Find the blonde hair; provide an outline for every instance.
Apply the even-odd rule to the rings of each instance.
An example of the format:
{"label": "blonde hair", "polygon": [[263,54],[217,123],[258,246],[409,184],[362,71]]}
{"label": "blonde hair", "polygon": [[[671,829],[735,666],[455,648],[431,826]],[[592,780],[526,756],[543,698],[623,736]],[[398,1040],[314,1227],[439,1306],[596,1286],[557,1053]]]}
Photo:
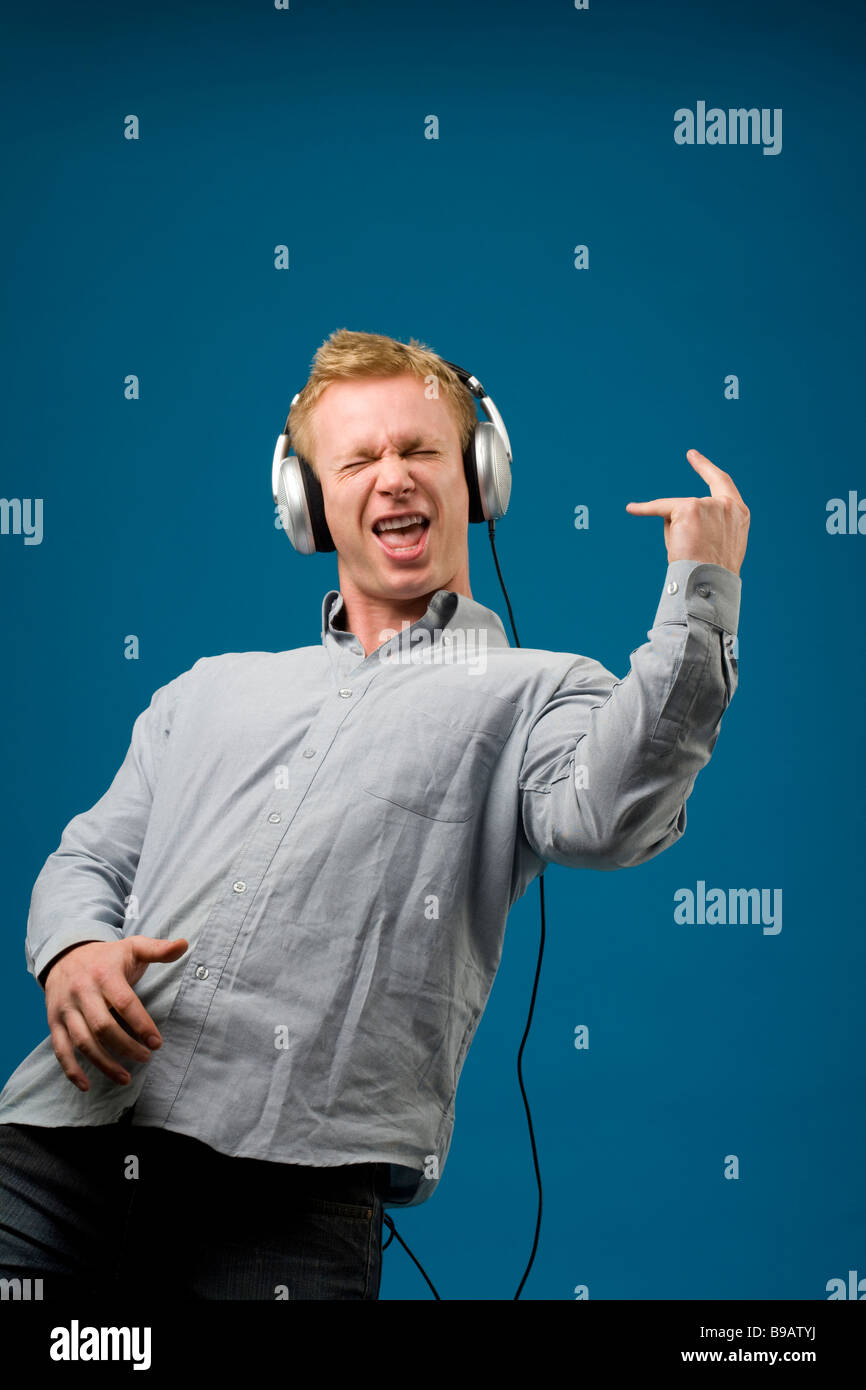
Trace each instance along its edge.
{"label": "blonde hair", "polygon": [[314,410],[325,389],[336,381],[390,377],[411,374],[423,380],[435,376],[440,394],[449,405],[458,430],[461,451],[465,450],[478,420],[472,393],[452,369],[430,348],[413,338],[406,344],[384,335],[352,331],[342,328],[335,331],[318,349],[313,360],[310,376],[289,413],[288,426],[295,452],[306,460],[318,477],[314,456],[315,441]]}

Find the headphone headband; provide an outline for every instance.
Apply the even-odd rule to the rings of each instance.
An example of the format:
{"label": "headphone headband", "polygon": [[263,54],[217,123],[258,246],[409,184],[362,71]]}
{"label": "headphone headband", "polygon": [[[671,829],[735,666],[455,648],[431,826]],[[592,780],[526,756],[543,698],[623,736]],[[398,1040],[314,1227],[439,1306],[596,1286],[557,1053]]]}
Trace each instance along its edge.
{"label": "headphone headband", "polygon": [[454,370],[474,396],[478,399],[482,409],[499,433],[507,452],[508,462],[512,462],[512,452],[507,432],[500,413],[478,378],[472,375],[457,364],[440,357],[442,363]]}

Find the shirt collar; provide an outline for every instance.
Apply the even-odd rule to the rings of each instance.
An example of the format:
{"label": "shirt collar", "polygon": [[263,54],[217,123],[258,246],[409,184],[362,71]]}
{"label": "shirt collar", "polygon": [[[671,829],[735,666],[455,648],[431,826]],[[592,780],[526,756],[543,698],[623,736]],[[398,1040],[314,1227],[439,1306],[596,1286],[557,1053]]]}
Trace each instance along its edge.
{"label": "shirt collar", "polygon": [[[379,652],[391,647],[399,650],[418,641],[417,633],[421,628],[429,632],[431,646],[438,644],[444,630],[478,633],[484,631],[486,646],[509,648],[510,644],[501,620],[495,612],[463,594],[440,588],[433,595],[423,616],[407,627],[402,627]],[[322,607],[322,642],[326,648],[331,645],[363,658],[364,654],[359,638],[337,624],[345,618],[345,603],[340,590],[330,589],[324,597]]]}

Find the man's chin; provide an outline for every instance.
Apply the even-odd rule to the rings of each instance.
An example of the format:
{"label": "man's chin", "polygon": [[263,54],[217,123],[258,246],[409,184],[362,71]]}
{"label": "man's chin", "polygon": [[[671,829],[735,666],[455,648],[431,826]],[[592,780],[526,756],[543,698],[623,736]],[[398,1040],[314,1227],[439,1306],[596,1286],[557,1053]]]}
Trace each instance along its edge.
{"label": "man's chin", "polygon": [[443,577],[440,572],[441,567],[424,560],[416,566],[403,568],[388,563],[387,558],[377,555],[373,564],[369,563],[369,557],[365,556],[364,563],[356,567],[344,558],[341,565],[340,588],[353,587],[357,593],[365,595],[368,599],[381,602],[408,603],[425,596],[430,596],[441,588],[447,588],[452,577],[450,572]]}
{"label": "man's chin", "polygon": [[395,601],[408,602],[432,593],[438,587],[429,572],[425,574],[396,576],[384,576],[381,582],[380,596]]}
{"label": "man's chin", "polygon": [[412,572],[397,573],[377,567],[373,573],[366,571],[363,575],[351,574],[350,578],[357,591],[366,595],[369,599],[394,603],[408,603],[433,593],[441,586],[437,581],[437,574],[428,566],[423,566]]}

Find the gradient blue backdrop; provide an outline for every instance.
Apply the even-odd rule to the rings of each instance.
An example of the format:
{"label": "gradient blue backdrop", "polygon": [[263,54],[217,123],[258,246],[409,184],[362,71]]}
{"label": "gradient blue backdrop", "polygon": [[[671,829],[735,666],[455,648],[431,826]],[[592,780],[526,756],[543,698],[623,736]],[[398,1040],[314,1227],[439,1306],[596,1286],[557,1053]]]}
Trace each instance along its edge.
{"label": "gradient blue backdrop", "polygon": [[[334,556],[300,557],[274,525],[269,472],[274,441],[318,344],[337,326],[418,338],[477,373],[503,410],[515,452],[513,501],[496,540],[523,644],[589,654],[622,676],[652,623],[667,565],[660,520],[627,515],[626,501],[706,491],[684,456],[693,445],[732,474],[752,512],[742,591],[739,690],[689,802],[686,837],[650,864],[613,874],[547,869],[548,945],[525,1070],[541,1154],[546,1206],[540,1248],[524,1298],[562,1300],[587,1283],[591,1299],[824,1299],[827,1279],[864,1274],[863,585],[866,537],[826,534],[826,500],[866,486],[862,457],[863,14],[858,4],[724,3],[476,3],[247,3],[10,7],[0,94],[6,142],[3,496],[44,498],[43,544],[2,535],[2,1081],[46,1032],[42,992],[25,971],[23,943],[31,886],[69,819],[106,790],[153,690],[210,653],[283,649],[319,641],[321,596],[337,582]],[[393,1216],[445,1299],[511,1298],[529,1256],[537,1199],[515,1067],[538,945],[538,889],[534,884],[510,916],[502,967],[460,1083],[455,1137],[442,1184],[429,1205]],[[783,888],[783,931],[674,924],[673,892],[701,878],[710,886]],[[783,150],[675,145],[673,111],[696,104],[783,108]],[[383,1299],[427,1299],[430,1294],[396,1242],[385,1254]],[[483,527],[471,535],[472,593],[507,619]],[[127,373],[141,377],[141,400],[123,399]],[[124,636],[139,635],[140,660],[124,660]],[[574,1050],[575,1025],[590,1026],[590,1050]],[[590,246],[590,269],[572,268],[577,243]],[[291,270],[273,268],[277,244],[289,244]],[[726,374],[739,375],[740,400],[723,399]],[[128,113],[142,122],[137,143],[122,138]],[[590,506],[590,529],[574,530],[576,504]],[[740,1156],[739,1181],[722,1177],[728,1153]],[[440,139],[423,138],[427,115],[439,116]]]}

